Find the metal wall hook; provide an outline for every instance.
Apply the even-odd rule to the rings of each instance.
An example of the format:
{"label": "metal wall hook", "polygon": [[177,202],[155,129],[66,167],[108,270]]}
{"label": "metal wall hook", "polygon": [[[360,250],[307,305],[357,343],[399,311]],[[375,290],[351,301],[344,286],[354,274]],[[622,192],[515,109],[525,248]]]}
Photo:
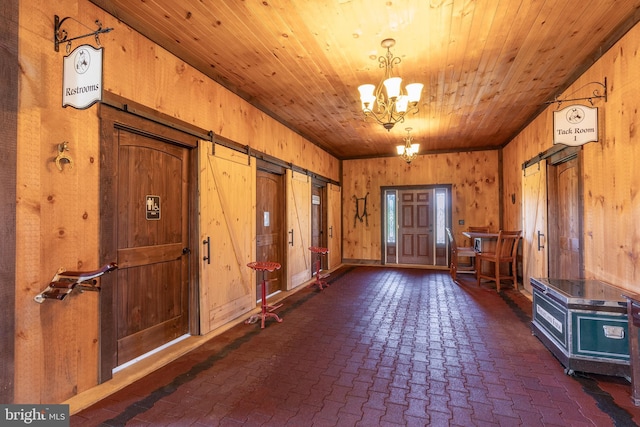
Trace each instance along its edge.
{"label": "metal wall hook", "polygon": [[73,160],[67,153],[69,150],[67,141],[65,141],[58,145],[58,154],[55,158],[54,161],[58,169],[62,172],[62,163],[69,163],[69,168],[73,168]]}

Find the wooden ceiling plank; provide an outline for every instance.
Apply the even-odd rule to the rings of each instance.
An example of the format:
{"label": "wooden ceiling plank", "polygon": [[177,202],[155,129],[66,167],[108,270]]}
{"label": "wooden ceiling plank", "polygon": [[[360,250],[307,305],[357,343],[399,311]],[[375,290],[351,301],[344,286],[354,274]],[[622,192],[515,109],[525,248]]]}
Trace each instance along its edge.
{"label": "wooden ceiling plank", "polygon": [[[428,141],[429,150],[451,150],[502,145],[539,111],[540,105],[573,78],[576,70],[591,62],[600,45],[639,12],[640,0],[618,0],[614,2],[583,0],[577,9],[575,3],[546,0],[396,0],[392,2],[364,0],[272,0],[268,2],[227,0],[204,2],[200,0],[90,0],[176,56],[339,158],[386,155],[401,137],[406,126],[415,128],[414,137]],[[358,85],[368,82],[378,85],[383,73],[377,66],[377,56],[384,54],[379,42],[386,37],[394,37],[398,43],[391,51],[402,59],[396,70],[405,82],[421,81],[425,85],[419,113],[388,133],[377,123],[362,121],[357,90]],[[149,79],[171,79],[163,73],[150,70]]]}

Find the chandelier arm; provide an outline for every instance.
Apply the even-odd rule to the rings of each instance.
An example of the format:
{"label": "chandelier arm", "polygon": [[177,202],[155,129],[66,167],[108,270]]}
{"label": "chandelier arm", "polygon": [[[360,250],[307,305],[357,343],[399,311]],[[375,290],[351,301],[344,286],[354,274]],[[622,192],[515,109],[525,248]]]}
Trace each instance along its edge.
{"label": "chandelier arm", "polygon": [[389,125],[388,130],[390,130],[395,124],[404,122],[404,117],[407,113],[389,113],[386,109],[384,112],[377,114],[374,110],[368,109],[364,111],[365,118],[370,117],[374,118],[378,123],[386,127],[385,125]]}

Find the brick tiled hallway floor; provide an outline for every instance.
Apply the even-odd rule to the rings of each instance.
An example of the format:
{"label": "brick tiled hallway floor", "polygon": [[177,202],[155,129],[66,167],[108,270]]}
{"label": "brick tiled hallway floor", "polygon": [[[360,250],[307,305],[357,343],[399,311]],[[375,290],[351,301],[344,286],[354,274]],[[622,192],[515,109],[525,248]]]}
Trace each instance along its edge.
{"label": "brick tiled hallway floor", "polygon": [[263,331],[259,323],[238,325],[163,368],[71,417],[71,426],[426,426],[631,426],[640,421],[640,409],[630,403],[630,384],[624,379],[588,375],[565,376],[563,367],[530,331],[531,302],[521,293],[507,289],[498,294],[489,282],[478,289],[473,281],[459,285],[452,282],[447,272],[374,267],[343,268],[330,277],[332,285],[321,292],[307,287],[288,298],[278,312],[283,318],[282,324],[269,320]]}

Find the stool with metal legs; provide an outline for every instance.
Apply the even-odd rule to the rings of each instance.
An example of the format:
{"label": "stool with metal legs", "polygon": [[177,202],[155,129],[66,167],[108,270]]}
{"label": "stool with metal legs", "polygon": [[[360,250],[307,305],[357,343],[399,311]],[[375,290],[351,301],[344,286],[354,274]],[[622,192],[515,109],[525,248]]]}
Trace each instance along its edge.
{"label": "stool with metal legs", "polygon": [[[282,322],[282,319],[275,313],[272,312],[283,305],[281,304],[276,306],[268,305],[267,302],[266,288],[267,284],[270,280],[265,279],[265,271],[273,272],[274,271],[281,268],[281,264],[276,262],[262,261],[264,262],[251,262],[246,265],[256,271],[261,271],[262,275],[261,288],[261,312],[260,316],[261,320],[261,328],[265,328],[265,320],[268,316],[274,318],[278,322]],[[246,323],[252,323],[250,318]]]}
{"label": "stool with metal legs", "polygon": [[328,248],[320,247],[310,247],[309,250],[313,253],[317,255],[315,273],[315,281],[311,283],[308,287],[311,287],[315,285],[318,286],[319,290],[323,290],[323,287],[327,287],[329,285],[324,279],[330,275],[329,273],[321,274],[321,257],[329,252]]}

